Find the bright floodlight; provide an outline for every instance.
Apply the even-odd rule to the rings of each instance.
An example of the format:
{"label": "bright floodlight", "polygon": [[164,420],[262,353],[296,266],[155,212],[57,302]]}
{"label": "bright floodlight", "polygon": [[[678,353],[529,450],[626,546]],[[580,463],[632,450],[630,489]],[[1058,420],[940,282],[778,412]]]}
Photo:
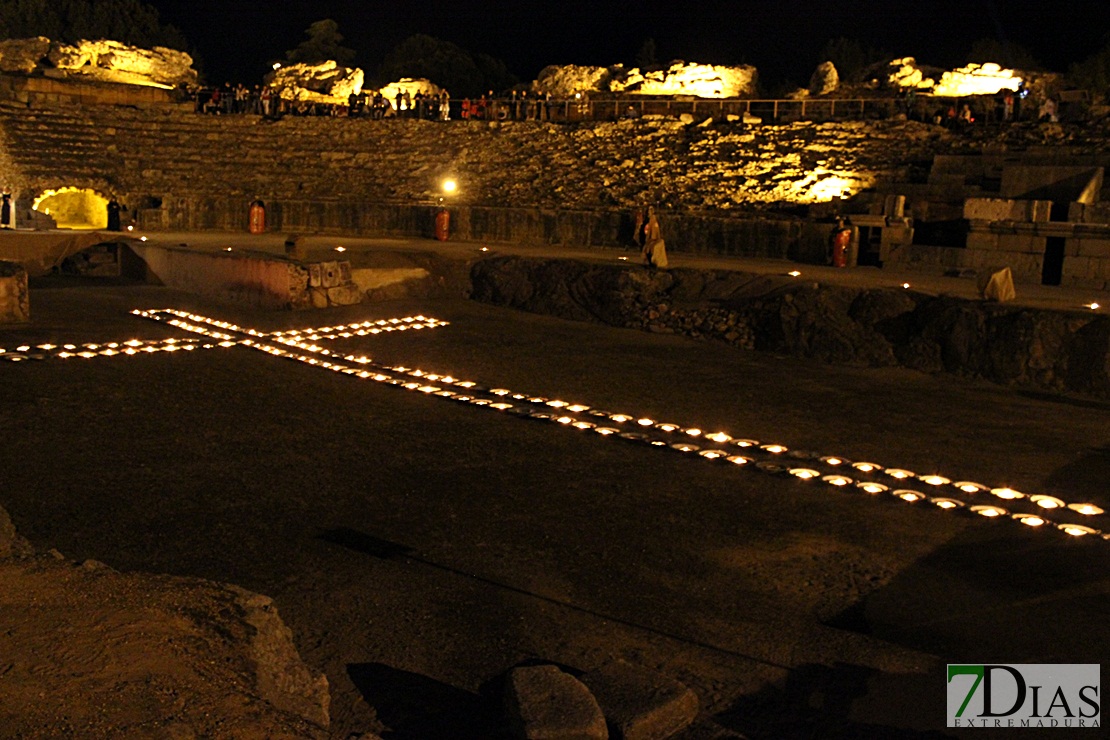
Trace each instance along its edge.
{"label": "bright floodlight", "polygon": [[457,182],[453,179],[445,179],[442,184],[442,189],[444,193],[449,195],[454,194],[457,190]]}

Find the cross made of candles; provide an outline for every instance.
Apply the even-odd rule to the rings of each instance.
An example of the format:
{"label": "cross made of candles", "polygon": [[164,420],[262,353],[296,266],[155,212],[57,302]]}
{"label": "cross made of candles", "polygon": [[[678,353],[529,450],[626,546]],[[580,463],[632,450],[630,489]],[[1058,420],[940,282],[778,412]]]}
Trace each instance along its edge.
{"label": "cross made of candles", "polygon": [[874,498],[932,507],[941,511],[1016,522],[1031,527],[1110,542],[1110,533],[1082,522],[1103,517],[1104,509],[1094,503],[1068,502],[1055,496],[1024,493],[1008,486],[992,486],[935,473],[919,474],[909,470],[808,451],[794,450],[782,445],[635,415],[598,409],[586,404],[493,387],[443,373],[377,362],[367,356],[336,353],[320,344],[331,340],[446,327],[448,322],[420,315],[314,328],[264,332],[176,309],[134,310],[136,316],[168,324],[185,332],[185,337],[156,340],[128,340],[123,342],[25,346],[0,350],[0,361],[112,357],[147,353],[246,348],[362,380],[373,381],[436,398],[608,438],[668,451],[713,464],[791,478],[805,484],[825,486],[829,491],[857,493]]}

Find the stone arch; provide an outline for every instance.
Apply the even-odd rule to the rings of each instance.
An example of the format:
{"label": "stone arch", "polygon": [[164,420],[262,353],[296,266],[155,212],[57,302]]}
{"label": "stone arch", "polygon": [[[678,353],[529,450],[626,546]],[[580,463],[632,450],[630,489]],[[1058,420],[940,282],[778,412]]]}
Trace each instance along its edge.
{"label": "stone arch", "polygon": [[110,198],[91,188],[62,187],[55,189],[47,189],[33,200],[32,209],[43,213],[53,218],[58,228],[71,229],[104,229],[107,225],[107,206]]}

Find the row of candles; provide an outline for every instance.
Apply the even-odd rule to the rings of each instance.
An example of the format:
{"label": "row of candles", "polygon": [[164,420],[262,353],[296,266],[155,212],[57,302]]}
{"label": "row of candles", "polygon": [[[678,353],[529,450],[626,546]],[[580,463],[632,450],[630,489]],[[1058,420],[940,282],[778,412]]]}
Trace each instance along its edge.
{"label": "row of candles", "polygon": [[[771,474],[791,476],[797,480],[877,496],[889,496],[906,503],[928,503],[943,511],[965,511],[990,519],[1009,519],[1027,526],[1058,530],[1074,537],[1095,536],[1110,542],[1110,533],[1066,519],[1101,516],[1105,511],[1095,503],[1067,502],[1055,496],[1024,493],[1007,486],[993,487],[932,473],[925,474],[842,457],[790,450],[784,445],[730,435],[624,413],[599,410],[585,404],[483,386],[475,382],[413,368],[380,364],[365,356],[341,355],[312,343],[322,339],[344,339],[372,333],[371,329],[390,330],[445,327],[447,323],[424,315],[323,328],[264,333],[182,311],[167,309],[136,313],[221,342],[233,338],[227,331],[246,336],[237,343],[276,356],[433,396],[620,439],[683,453],[703,460],[750,468]],[[997,502],[981,502],[980,493],[992,496]],[[1055,512],[1061,520],[1049,519],[1049,512]],[[1015,512],[1006,507],[1029,509]]]}
{"label": "row of candles", "polygon": [[[219,332],[208,335],[216,342],[207,343],[199,342],[194,338],[171,338],[156,340],[131,339],[123,342],[64,344],[41,343],[0,349],[0,361],[19,362],[29,360],[110,357],[121,355],[131,356],[144,353],[191,351],[198,349],[229,348],[240,344],[234,335]],[[342,339],[446,326],[447,322],[419,316],[363,322],[347,325],[263,333],[253,330],[242,330],[237,327],[233,330],[253,336],[295,337],[312,341],[323,339]],[[151,319],[151,311],[135,310],[133,314]],[[225,322],[216,322],[220,325],[229,328],[235,325]]]}

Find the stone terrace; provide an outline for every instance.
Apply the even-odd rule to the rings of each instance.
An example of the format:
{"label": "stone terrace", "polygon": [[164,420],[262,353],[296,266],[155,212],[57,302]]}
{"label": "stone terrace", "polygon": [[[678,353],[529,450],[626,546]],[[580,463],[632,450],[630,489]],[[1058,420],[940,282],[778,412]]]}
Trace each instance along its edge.
{"label": "stone terrace", "polygon": [[71,186],[114,192],[132,202],[213,197],[274,200],[368,200],[410,203],[435,201],[440,177],[450,174],[461,181],[460,203],[577,209],[625,207],[651,199],[665,206],[705,209],[755,208],[804,202],[818,181],[837,176],[858,189],[881,179],[909,177],[912,165],[927,167],[934,152],[951,150],[963,144],[942,129],[921,124],[888,122],[799,123],[754,128],[726,122],[704,126],[660,119],[569,126],[543,123],[384,121],[288,117],[276,122],[253,116],[205,116],[182,110],[93,106],[63,109],[0,108],[0,133],[5,182],[25,196],[44,189]]}
{"label": "stone terrace", "polygon": [[[454,177],[461,188],[452,199],[452,237],[499,242],[607,246],[630,242],[630,209],[651,201],[666,213],[668,239],[676,251],[783,258],[823,263],[827,226],[812,219],[832,212],[829,199],[842,193],[863,193],[846,212],[876,214],[885,193],[906,195],[906,213],[919,226],[928,221],[960,221],[965,198],[997,195],[998,177],[984,169],[986,160],[1051,162],[1062,157],[1093,167],[1110,161],[1110,121],[1092,125],[1034,124],[977,127],[961,133],[918,122],[882,120],[749,125],[719,120],[646,119],[576,124],[394,120],[200,115],[178,106],[0,106],[0,182],[14,191],[20,212],[27,215],[32,199],[50,188],[75,187],[111,194],[135,210],[139,227],[152,230],[247,230],[247,204],[259,198],[266,204],[268,227],[285,232],[381,236],[429,236],[442,178]],[[959,248],[954,255],[930,246],[891,258],[933,268],[980,268]],[[940,176],[933,162],[958,160],[978,173]],[[1085,284],[1106,283],[1101,269],[1081,273]],[[1040,281],[1039,262],[1018,279]],[[991,264],[1008,256],[988,254]]]}

